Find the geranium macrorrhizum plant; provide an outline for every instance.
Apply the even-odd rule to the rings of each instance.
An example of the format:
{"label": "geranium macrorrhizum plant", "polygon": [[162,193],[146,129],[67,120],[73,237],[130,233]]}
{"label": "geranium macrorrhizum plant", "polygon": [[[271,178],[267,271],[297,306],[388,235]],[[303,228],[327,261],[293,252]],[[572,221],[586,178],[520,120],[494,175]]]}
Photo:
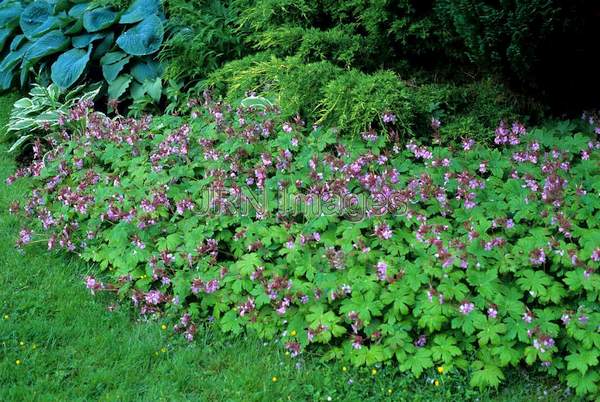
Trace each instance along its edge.
{"label": "geranium macrorrhizum plant", "polygon": [[[465,139],[461,150],[395,143],[393,118],[387,118],[389,133],[366,133],[360,138],[339,138],[333,130],[305,126],[301,120],[281,121],[275,110],[233,109],[207,98],[190,104],[190,117],[165,116],[153,119],[106,118],[83,103],[71,112],[62,128],[65,142],[52,148],[37,142],[33,164],[17,172],[17,176],[32,176],[32,197],[22,205],[15,203],[11,209],[32,221],[20,234],[19,247],[36,240],[47,242],[49,249],[64,248],[96,263],[108,278],[107,284],[89,276],[87,286],[93,291],[112,290],[131,298],[142,314],[176,313],[183,316],[174,329],[192,340],[198,323],[208,319],[226,332],[238,333],[248,327],[265,337],[281,336],[293,356],[313,344],[328,344],[326,357],[348,359],[358,365],[397,359],[400,370],[410,370],[417,376],[434,364],[471,369],[473,386],[498,385],[503,378],[502,368],[523,362],[563,378],[580,393],[597,393],[599,348],[600,246],[600,144],[594,134],[556,135],[550,129],[526,131],[520,124],[499,126],[493,148],[485,148]],[[344,198],[359,202],[350,209],[313,213],[283,209],[274,194],[303,195],[306,206]],[[264,211],[252,202],[247,214],[233,207],[251,195],[267,193]]]}

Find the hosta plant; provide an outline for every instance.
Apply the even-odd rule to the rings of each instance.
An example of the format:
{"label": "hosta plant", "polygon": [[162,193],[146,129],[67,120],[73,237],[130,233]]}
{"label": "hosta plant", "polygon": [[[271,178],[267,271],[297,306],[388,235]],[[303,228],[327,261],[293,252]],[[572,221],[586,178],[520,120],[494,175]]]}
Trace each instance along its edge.
{"label": "hosta plant", "polygon": [[0,54],[3,59],[0,65],[0,89],[9,89],[17,80],[23,88],[28,82],[30,73],[34,68],[41,74],[49,75],[53,83],[62,89],[66,89],[81,81],[88,71],[91,79],[105,79],[109,100],[119,100],[129,93],[134,99],[148,94],[155,100],[160,99],[160,85],[161,67],[151,56],[158,51],[163,41],[164,30],[159,0],[137,0],[125,11],[116,11],[110,7],[96,7],[93,2],[65,1],[56,2],[41,0],[32,1],[8,0],[0,4]]}
{"label": "hosta plant", "polygon": [[[69,140],[54,148],[40,140],[34,146],[34,162],[8,179],[31,175],[32,197],[12,205],[11,211],[24,217],[17,247],[40,241],[50,250],[65,249],[97,264],[97,275],[85,278],[91,292],[111,291],[136,305],[146,318],[164,314],[179,317],[172,330],[192,341],[198,325],[205,323],[228,333],[254,332],[265,338],[278,338],[293,357],[318,347],[326,358],[344,359],[360,366],[388,362],[417,376],[432,372],[434,365],[443,365],[448,371],[465,370],[476,387],[499,386],[507,367],[521,365],[561,378],[580,395],[598,396],[600,344],[600,197],[600,142],[593,130],[568,121],[551,128],[526,130],[520,123],[501,123],[489,148],[468,138],[453,149],[398,141],[396,115],[382,110],[383,131],[367,131],[359,138],[340,137],[335,130],[306,126],[300,118],[283,120],[268,102],[248,109],[213,102],[207,92],[204,99],[190,102],[189,115],[139,119],[109,118],[93,112],[86,102],[72,110],[62,130]],[[439,130],[441,124],[433,119],[432,130]]]}
{"label": "hosta plant", "polygon": [[90,87],[80,86],[63,92],[56,84],[51,84],[47,87],[34,84],[27,97],[22,98],[15,102],[10,117],[6,132],[7,139],[15,141],[8,151],[12,152],[30,139],[47,133],[52,134],[57,132],[51,128],[56,128],[68,115],[70,111],[81,101],[92,101],[98,94],[101,86],[97,85]]}

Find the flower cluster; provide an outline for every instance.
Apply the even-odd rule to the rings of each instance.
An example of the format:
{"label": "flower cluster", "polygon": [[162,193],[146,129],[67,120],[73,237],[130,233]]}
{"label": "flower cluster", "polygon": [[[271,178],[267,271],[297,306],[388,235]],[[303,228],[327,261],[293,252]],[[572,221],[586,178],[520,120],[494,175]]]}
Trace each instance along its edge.
{"label": "flower cluster", "polygon": [[[32,165],[18,170],[8,182],[30,175],[32,190],[29,199],[11,204],[11,212],[23,216],[24,225],[16,242],[20,248],[38,239],[97,263],[107,280],[103,284],[93,277],[85,278],[89,291],[111,290],[132,300],[143,315],[176,314],[181,318],[174,330],[191,341],[200,322],[209,321],[226,332],[241,333],[246,327],[267,338],[286,333],[285,347],[292,357],[314,344],[329,344],[333,354],[362,365],[397,358],[400,368],[419,375],[425,368],[473,357],[472,366],[477,380],[523,360],[570,381],[584,381],[597,367],[593,349],[598,347],[600,280],[599,209],[600,142],[592,129],[582,134],[556,136],[550,129],[526,131],[519,123],[499,125],[493,150],[465,138],[459,150],[413,143],[403,146],[388,131],[396,116],[383,113],[384,133],[371,131],[356,139],[339,137],[335,130],[306,127],[301,119],[282,120],[275,109],[236,108],[214,101],[208,96],[191,104],[190,117],[172,116],[139,119],[109,118],[85,108],[71,114],[87,123],[67,133],[62,144],[38,143]],[[303,208],[282,208],[282,193],[300,203]],[[589,354],[585,367],[569,363],[582,353]],[[327,209],[346,204],[362,212],[356,216],[347,209]],[[431,128],[438,130],[441,123],[434,119]]]}

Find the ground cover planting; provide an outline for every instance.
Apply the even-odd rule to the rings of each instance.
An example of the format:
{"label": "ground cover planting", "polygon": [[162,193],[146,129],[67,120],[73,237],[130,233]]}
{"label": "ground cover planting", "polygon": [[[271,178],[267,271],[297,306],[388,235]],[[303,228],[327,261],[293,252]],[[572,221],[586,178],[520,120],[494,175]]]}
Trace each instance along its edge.
{"label": "ground cover planting", "polygon": [[[192,341],[199,325],[211,322],[225,332],[240,333],[246,328],[264,338],[285,337],[285,347],[293,357],[322,344],[325,357],[346,360],[355,365],[369,365],[395,359],[400,369],[418,376],[436,364],[472,370],[472,386],[496,386],[504,377],[503,368],[523,363],[562,378],[581,394],[595,392],[598,341],[598,220],[598,144],[593,115],[580,124],[528,131],[518,123],[498,125],[493,147],[484,147],[465,137],[460,149],[430,147],[411,142],[402,147],[395,139],[393,112],[385,113],[386,132],[364,132],[359,140],[339,138],[333,130],[307,126],[300,118],[283,122],[269,106],[232,107],[212,100],[209,94],[191,103],[189,116],[134,119],[105,117],[85,101],[72,110],[60,132],[64,142],[54,148],[38,141],[34,147],[34,162],[8,179],[9,184],[19,176],[32,176],[31,198],[12,204],[12,211],[32,221],[21,229],[18,247],[40,240],[50,249],[63,248],[99,265],[107,279],[90,275],[85,282],[92,293],[113,292],[135,304],[145,316],[168,314],[180,317],[172,329]],[[317,210],[281,209],[282,202],[250,202],[263,191],[267,200],[282,192],[288,195],[302,194],[307,205],[321,204]]]}
{"label": "ground cover planting", "polygon": [[[600,82],[592,61],[600,26],[600,8],[591,0],[428,0],[312,0],[0,0],[0,90],[8,93],[0,96],[0,266],[3,318],[0,334],[0,387],[10,399],[57,399],[346,400],[488,400],[598,399],[600,379],[600,227]],[[69,331],[63,328],[79,304],[81,317]],[[86,368],[94,364],[113,368],[96,374]],[[134,378],[134,366],[152,387]],[[83,357],[91,343],[100,347]]]}

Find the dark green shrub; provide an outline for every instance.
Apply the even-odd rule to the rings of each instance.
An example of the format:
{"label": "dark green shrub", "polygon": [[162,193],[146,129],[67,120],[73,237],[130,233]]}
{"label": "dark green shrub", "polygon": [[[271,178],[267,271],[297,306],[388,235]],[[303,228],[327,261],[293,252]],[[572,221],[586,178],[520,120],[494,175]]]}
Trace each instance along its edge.
{"label": "dark green shrub", "polygon": [[372,127],[380,126],[383,111],[393,113],[396,117],[396,124],[403,130],[401,134],[405,136],[411,133],[414,122],[414,105],[410,88],[394,72],[384,71],[371,74],[367,74],[354,70],[346,72],[327,84],[323,91],[323,98],[319,105],[320,122],[340,129],[342,133],[349,135],[355,135],[367,130]]}
{"label": "dark green shrub", "polygon": [[[416,133],[428,133],[429,120],[433,116],[441,121],[440,133],[444,143],[451,143],[459,141],[463,137],[475,138],[480,141],[489,143],[492,135],[492,129],[502,120],[512,121],[527,116],[524,122],[537,121],[544,112],[535,104],[529,104],[527,98],[514,94],[504,85],[492,79],[484,79],[464,84],[441,83],[420,85],[414,88],[415,93],[414,98],[416,104],[418,128]],[[423,126],[424,122],[428,127]]]}
{"label": "dark green shrub", "polygon": [[[597,2],[586,0],[436,0],[434,12],[441,25],[452,27],[458,40],[453,43],[458,46],[448,48],[447,56],[453,53],[464,53],[480,70],[500,72],[516,88],[551,104],[561,104],[564,109],[569,109],[568,102],[580,105],[589,99],[589,93],[599,89],[599,82],[593,69],[585,67],[596,48],[592,38],[596,38],[600,28],[599,8]],[[569,99],[556,99],[562,96]]]}
{"label": "dark green shrub", "polygon": [[406,0],[399,1],[387,0],[374,2],[368,1],[345,0],[341,1],[323,0],[316,1],[268,0],[251,1],[245,0],[237,0],[235,3],[242,12],[240,23],[249,34],[249,38],[257,47],[270,49],[279,56],[299,55],[306,61],[329,60],[339,65],[369,70],[392,66],[399,62],[402,57],[420,55],[436,48],[443,31],[435,28],[431,15],[431,3],[426,1]]}
{"label": "dark green shrub", "polygon": [[531,109],[523,106],[523,99],[513,94],[504,86],[491,79],[462,84],[419,84],[402,80],[392,72],[386,71],[369,74],[354,70],[344,70],[328,62],[305,63],[298,57],[279,58],[271,56],[269,52],[263,52],[226,64],[211,74],[199,89],[212,88],[229,102],[234,102],[250,93],[270,98],[280,106],[285,117],[290,117],[299,112],[310,123],[325,124],[338,127],[343,134],[356,135],[369,128],[380,126],[382,111],[388,111],[395,114],[404,137],[415,135],[427,138],[431,133],[430,125],[432,116],[442,121],[441,132],[443,141],[448,142],[467,136],[483,140],[489,140],[498,122],[507,119],[515,119],[525,111],[534,116]]}
{"label": "dark green shrub", "polygon": [[211,87],[216,90],[218,94],[233,102],[242,98],[248,93],[253,93],[270,98],[280,105],[284,116],[289,117],[301,112],[302,117],[314,123],[321,116],[317,109],[323,98],[325,86],[331,81],[343,74],[344,70],[326,61],[314,63],[304,63],[297,57],[290,57],[283,59],[271,56],[267,52],[261,53],[228,63],[218,70],[211,74],[201,88]]}
{"label": "dark green shrub", "polygon": [[177,80],[187,85],[194,81],[204,77],[209,73],[220,66],[226,61],[236,59],[247,53],[247,49],[243,42],[243,33],[237,31],[237,22],[238,12],[236,8],[231,6],[229,1],[213,0],[169,0],[164,3],[168,19],[166,26],[168,35],[159,57],[166,67],[165,78]]}
{"label": "dark green shrub", "polygon": [[279,56],[295,55],[305,62],[329,61],[340,66],[345,67],[361,64],[363,59],[367,54],[365,42],[361,36],[354,34],[344,26],[337,26],[325,31],[316,28],[286,27],[268,31],[260,35],[256,47],[260,49],[269,49]]}

